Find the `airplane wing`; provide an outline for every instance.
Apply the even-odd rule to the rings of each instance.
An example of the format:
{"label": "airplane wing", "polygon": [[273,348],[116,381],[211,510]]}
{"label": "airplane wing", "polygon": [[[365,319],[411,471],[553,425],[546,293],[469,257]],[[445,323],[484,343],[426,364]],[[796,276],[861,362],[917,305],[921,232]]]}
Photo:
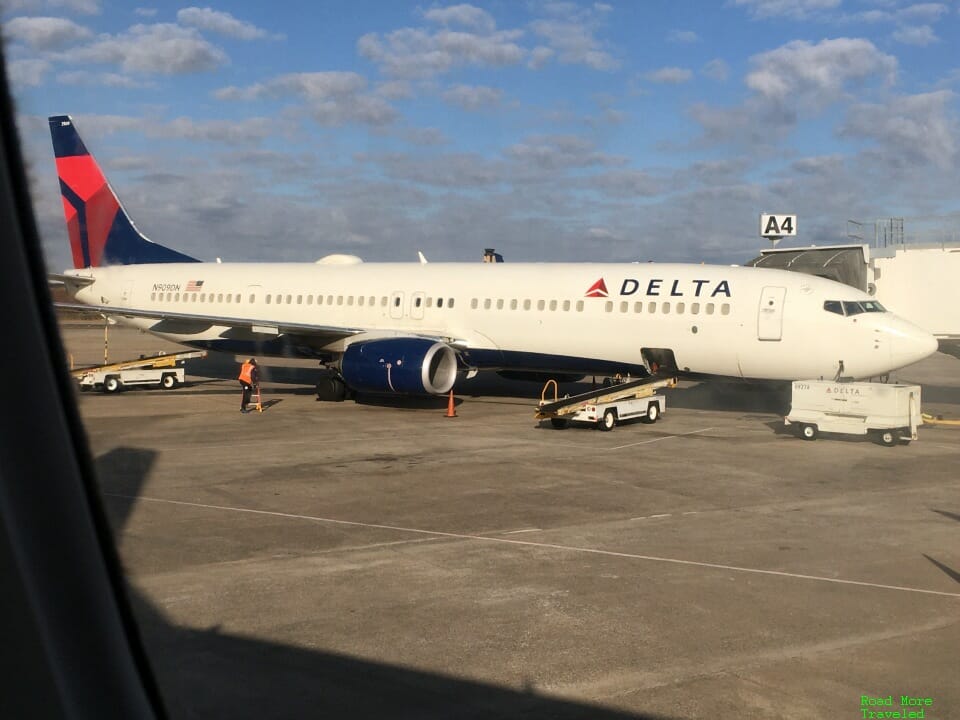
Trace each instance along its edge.
{"label": "airplane wing", "polygon": [[254,319],[201,314],[126,308],[104,305],[58,302],[53,305],[60,310],[80,312],[95,312],[110,317],[153,319],[163,324],[170,324],[170,328],[154,326],[151,331],[173,332],[175,324],[177,332],[200,332],[214,326],[221,326],[267,336],[289,335],[310,338],[323,344],[331,343],[349,338],[353,340],[370,339],[400,336],[425,338],[447,343],[457,349],[464,349],[467,345],[466,341],[443,336],[439,333],[381,330],[375,331],[365,328],[290,322],[272,323]]}
{"label": "airplane wing", "polygon": [[267,323],[261,320],[202,314],[125,308],[108,305],[100,305],[76,303],[53,303],[57,309],[81,312],[98,312],[106,316],[122,318],[134,318],[153,319],[163,322],[175,323],[179,327],[194,327],[197,331],[213,326],[231,327],[269,335],[291,334],[316,336],[327,338],[331,341],[361,334],[366,330],[359,328],[301,323]]}
{"label": "airplane wing", "polygon": [[69,284],[78,287],[83,287],[91,284],[95,281],[93,277],[88,277],[55,273],[47,273],[48,282],[59,284]]}

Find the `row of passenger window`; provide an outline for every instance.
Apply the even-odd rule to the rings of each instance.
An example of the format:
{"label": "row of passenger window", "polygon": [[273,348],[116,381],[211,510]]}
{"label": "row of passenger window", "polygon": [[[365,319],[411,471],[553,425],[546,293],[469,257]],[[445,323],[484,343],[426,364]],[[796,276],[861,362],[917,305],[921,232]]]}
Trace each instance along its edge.
{"label": "row of passenger window", "polygon": [[[606,301],[604,307],[605,312],[612,313],[618,307],[620,313],[639,313],[684,314],[688,312],[694,315],[700,314],[713,315],[718,307],[712,302],[705,303],[695,302],[691,303],[679,302],[672,304],[668,302],[632,302],[622,301],[618,304],[612,301]],[[471,309],[482,308],[486,310],[494,309],[501,310],[505,309],[530,311],[535,308],[539,311],[560,311],[569,312],[573,308],[578,312],[583,312],[585,305],[582,299],[573,304],[570,300],[557,301],[559,300],[503,299],[479,299],[475,298],[471,300]],[[730,303],[721,303],[719,307],[720,315],[730,314]]]}
{"label": "row of passenger window", "polygon": [[[281,294],[265,294],[264,304],[283,304],[343,306],[361,306],[374,307],[378,304],[376,296],[364,296]],[[241,293],[195,293],[151,292],[151,301],[163,302],[242,303]],[[417,296],[413,299],[417,308],[421,306],[443,308],[454,308],[455,298],[438,298]],[[388,307],[389,300],[387,296],[381,296],[379,303],[380,307]],[[257,294],[249,294],[248,303],[254,305],[257,301]],[[393,304],[397,307],[401,306],[402,296],[395,295]]]}
{"label": "row of passenger window", "polygon": [[[618,307],[620,313],[670,314],[699,314],[714,315],[716,308],[715,303],[686,302],[634,302],[622,301],[618,304],[612,301],[605,301],[604,312],[612,313]],[[279,294],[265,294],[264,304],[281,304],[376,307],[378,303],[376,296]],[[482,300],[483,310],[504,309],[529,311],[535,308],[539,311],[583,311],[586,303],[579,299],[575,304],[569,300],[493,299],[487,298]],[[150,300],[162,302],[242,303],[241,293],[195,293],[152,292]],[[455,298],[437,298],[415,295],[413,301],[416,307],[454,308]],[[719,305],[720,315],[729,315],[730,303],[723,303]],[[393,297],[393,306],[400,307],[403,297],[396,293]],[[379,307],[387,307],[390,301],[386,295],[379,298]],[[474,297],[471,301],[471,309],[479,309],[482,301]],[[248,299],[249,304],[256,304],[257,294],[249,294]]]}

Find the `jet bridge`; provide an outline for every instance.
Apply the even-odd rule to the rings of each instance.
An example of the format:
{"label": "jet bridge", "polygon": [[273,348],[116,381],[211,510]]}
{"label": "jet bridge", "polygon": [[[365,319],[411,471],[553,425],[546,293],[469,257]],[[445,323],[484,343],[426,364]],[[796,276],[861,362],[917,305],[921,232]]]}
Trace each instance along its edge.
{"label": "jet bridge", "polygon": [[782,248],[762,251],[760,256],[748,261],[745,265],[765,268],[782,269],[809,274],[840,282],[871,294],[869,264],[869,248],[865,244],[799,248]]}

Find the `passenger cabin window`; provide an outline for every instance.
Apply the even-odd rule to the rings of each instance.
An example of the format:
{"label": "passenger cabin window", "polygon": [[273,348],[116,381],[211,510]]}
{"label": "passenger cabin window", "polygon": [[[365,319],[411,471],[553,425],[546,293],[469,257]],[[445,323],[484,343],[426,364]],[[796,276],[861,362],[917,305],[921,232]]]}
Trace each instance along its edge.
{"label": "passenger cabin window", "polygon": [[723,303],[721,306],[721,314],[724,315],[729,315],[730,311],[730,305],[727,303]]}
{"label": "passenger cabin window", "polygon": [[576,308],[577,312],[582,312],[584,309],[584,301],[580,300],[576,302]]}
{"label": "passenger cabin window", "polygon": [[448,308],[453,308],[455,300],[452,297],[448,302]]}
{"label": "passenger cabin window", "polygon": [[478,307],[478,299],[474,298],[472,299],[471,300],[471,309],[477,309]]}
{"label": "passenger cabin window", "polygon": [[442,298],[437,298],[437,302],[436,304],[437,308],[442,308],[443,306],[444,299]]}

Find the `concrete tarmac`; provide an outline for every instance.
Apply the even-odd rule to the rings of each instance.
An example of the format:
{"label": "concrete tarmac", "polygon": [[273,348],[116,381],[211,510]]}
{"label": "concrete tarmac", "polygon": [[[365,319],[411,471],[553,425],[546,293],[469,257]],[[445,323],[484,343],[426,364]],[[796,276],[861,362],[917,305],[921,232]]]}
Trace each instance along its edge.
{"label": "concrete tarmac", "polygon": [[[782,395],[738,386],[684,383],[667,393],[667,412],[656,425],[626,424],[609,433],[577,427],[558,431],[533,420],[540,384],[481,380],[458,395],[457,418],[445,418],[446,400],[322,403],[314,400],[311,363],[265,360],[264,412],[241,415],[234,358],[211,358],[189,366],[186,388],[76,394],[142,632],[172,717],[649,718],[860,718],[875,710],[924,710],[926,718],[960,718],[960,427],[924,426],[911,445],[887,448],[863,438],[827,437],[804,443],[782,426]],[[894,379],[923,385],[924,412],[960,418],[960,359],[940,354],[894,374]],[[103,361],[103,326],[64,324],[64,342],[76,365]],[[177,347],[129,329],[110,329],[110,357],[120,359]],[[901,696],[931,700],[928,705],[901,707]],[[893,706],[866,704],[889,696]]]}

